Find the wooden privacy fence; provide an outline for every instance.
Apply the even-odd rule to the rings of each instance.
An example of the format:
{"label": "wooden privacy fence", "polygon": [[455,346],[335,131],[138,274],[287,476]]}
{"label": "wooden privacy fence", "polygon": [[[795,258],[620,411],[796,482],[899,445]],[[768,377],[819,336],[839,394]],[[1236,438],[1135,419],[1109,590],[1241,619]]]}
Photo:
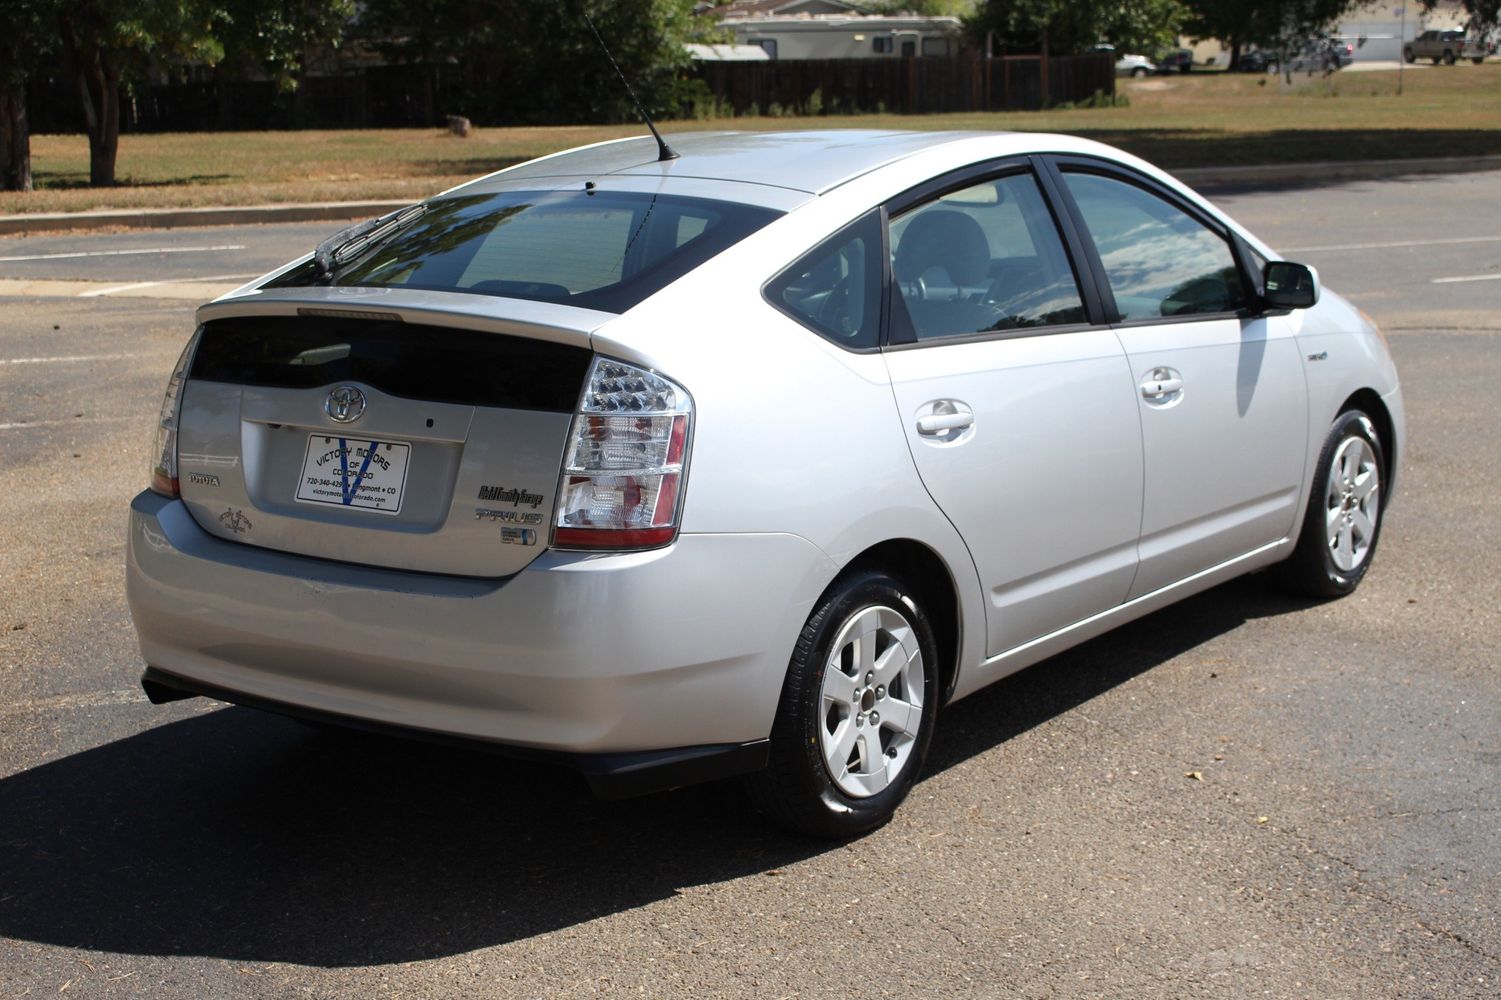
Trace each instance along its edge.
{"label": "wooden privacy fence", "polygon": [[1030,110],[1088,99],[1097,92],[1115,94],[1114,64],[1111,56],[1094,54],[1073,57],[1007,56],[988,59],[979,56],[722,62],[704,62],[700,67],[702,78],[722,105],[742,114],[783,109],[790,113],[826,111],[886,111],[917,114],[947,112]]}

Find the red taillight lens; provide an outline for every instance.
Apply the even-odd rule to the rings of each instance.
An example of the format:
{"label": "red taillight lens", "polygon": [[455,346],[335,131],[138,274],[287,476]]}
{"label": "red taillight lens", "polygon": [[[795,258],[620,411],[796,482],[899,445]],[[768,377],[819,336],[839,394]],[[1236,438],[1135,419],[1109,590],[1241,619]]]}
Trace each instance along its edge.
{"label": "red taillight lens", "polygon": [[149,481],[150,490],[175,499],[179,495],[178,466],[178,426],[180,418],[182,392],[193,353],[201,334],[201,327],[189,340],[173,369],[163,400],[156,429],[152,468]]}
{"label": "red taillight lens", "polygon": [[641,549],[669,544],[677,534],[692,417],[692,401],[684,389],[652,371],[598,357],[590,367],[588,382],[572,426],[559,487],[559,498],[552,542],[557,547],[596,549]]}

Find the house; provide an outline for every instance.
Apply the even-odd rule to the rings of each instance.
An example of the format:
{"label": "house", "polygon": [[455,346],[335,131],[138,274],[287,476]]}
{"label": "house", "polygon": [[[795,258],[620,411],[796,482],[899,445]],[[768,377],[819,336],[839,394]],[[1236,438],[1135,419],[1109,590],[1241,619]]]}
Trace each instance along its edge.
{"label": "house", "polygon": [[944,56],[957,55],[962,39],[962,25],[958,18],[947,16],[897,15],[868,15],[855,5],[834,0],[738,0],[732,3],[700,8],[701,15],[715,19],[721,28],[733,31],[736,46],[760,46],[771,59],[827,59]]}

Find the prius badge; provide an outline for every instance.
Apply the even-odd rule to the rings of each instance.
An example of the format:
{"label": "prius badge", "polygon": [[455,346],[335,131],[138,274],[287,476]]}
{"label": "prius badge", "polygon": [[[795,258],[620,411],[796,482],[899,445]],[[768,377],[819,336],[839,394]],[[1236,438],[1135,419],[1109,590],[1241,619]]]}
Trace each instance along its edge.
{"label": "prius badge", "polygon": [[325,411],[332,420],[341,423],[350,423],[358,419],[365,411],[366,401],[362,391],[353,386],[343,385],[331,391],[324,405]]}

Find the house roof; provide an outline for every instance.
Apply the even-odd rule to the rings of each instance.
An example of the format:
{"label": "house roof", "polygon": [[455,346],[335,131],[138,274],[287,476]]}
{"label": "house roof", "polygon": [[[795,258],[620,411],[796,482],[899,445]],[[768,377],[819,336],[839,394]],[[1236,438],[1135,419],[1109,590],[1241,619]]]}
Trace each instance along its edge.
{"label": "house roof", "polygon": [[863,13],[858,6],[838,0],[732,0],[732,2],[708,8],[703,13],[708,16],[724,19],[732,19],[778,15],[841,13]]}

